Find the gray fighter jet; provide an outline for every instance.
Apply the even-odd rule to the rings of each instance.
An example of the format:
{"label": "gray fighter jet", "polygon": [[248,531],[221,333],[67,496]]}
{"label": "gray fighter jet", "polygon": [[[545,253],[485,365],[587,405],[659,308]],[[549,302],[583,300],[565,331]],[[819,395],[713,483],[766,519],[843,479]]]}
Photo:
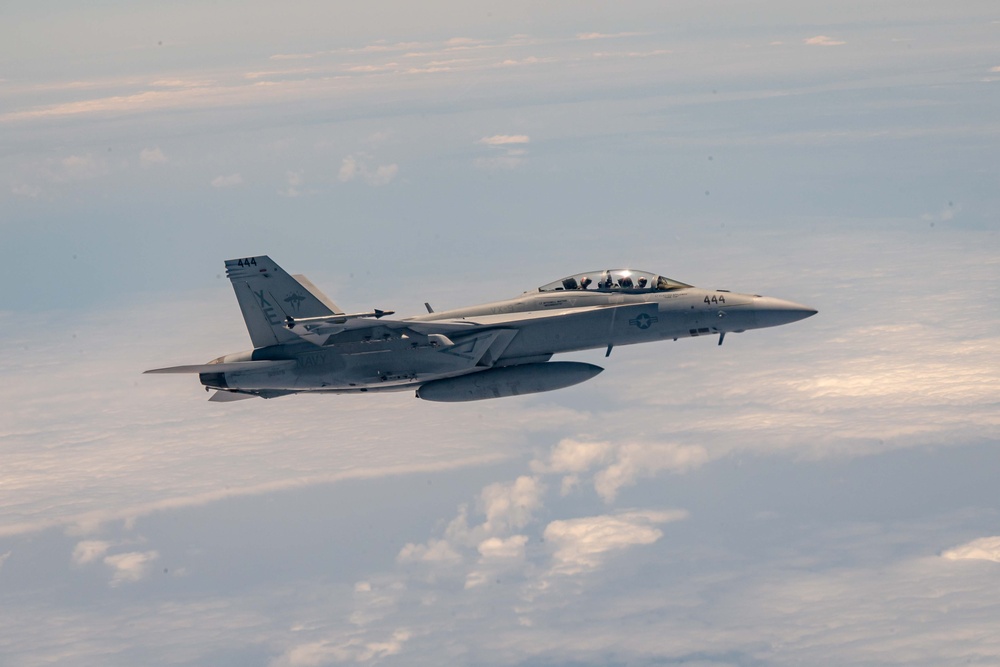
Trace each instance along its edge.
{"label": "gray fighter jet", "polygon": [[205,364],[155,369],[146,373],[196,373],[214,401],[229,401],[255,397],[271,398],[298,393],[341,393],[412,390],[423,400],[454,402],[513,396],[559,389],[588,380],[604,369],[589,363],[549,360],[556,354],[600,347],[610,356],[613,346],[716,335],[720,346],[726,334],[792,323],[817,313],[811,308],[771,297],[702,289],[649,272],[627,269],[598,270],[569,276],[507,300],[435,313],[426,303],[427,314],[392,320],[393,311],[343,312],[302,275],[290,276],[266,255],[225,261],[225,265],[255,349],[223,356]]}

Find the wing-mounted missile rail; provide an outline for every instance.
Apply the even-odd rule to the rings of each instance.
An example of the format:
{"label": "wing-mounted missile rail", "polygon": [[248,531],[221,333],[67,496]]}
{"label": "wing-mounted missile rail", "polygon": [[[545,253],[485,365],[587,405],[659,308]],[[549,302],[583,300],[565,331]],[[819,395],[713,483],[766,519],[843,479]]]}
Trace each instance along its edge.
{"label": "wing-mounted missile rail", "polygon": [[[319,346],[329,345],[335,335],[354,330],[368,330],[367,339],[373,338],[373,334],[378,325],[373,325],[371,320],[378,320],[387,315],[391,315],[395,312],[390,310],[374,309],[370,312],[358,313],[337,313],[297,318],[285,313],[284,328],[305,340]],[[383,327],[383,337],[390,338],[394,335],[388,332],[391,327]]]}

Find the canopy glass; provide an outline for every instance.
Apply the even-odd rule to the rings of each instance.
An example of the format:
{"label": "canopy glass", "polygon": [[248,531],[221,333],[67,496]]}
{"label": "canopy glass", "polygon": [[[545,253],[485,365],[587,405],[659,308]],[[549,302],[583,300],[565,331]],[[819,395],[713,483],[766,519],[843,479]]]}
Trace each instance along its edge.
{"label": "canopy glass", "polygon": [[583,290],[606,292],[617,291],[638,292],[666,291],[692,287],[687,284],[648,272],[626,269],[617,269],[586,272],[567,277],[542,286],[538,288],[538,292],[545,292]]}

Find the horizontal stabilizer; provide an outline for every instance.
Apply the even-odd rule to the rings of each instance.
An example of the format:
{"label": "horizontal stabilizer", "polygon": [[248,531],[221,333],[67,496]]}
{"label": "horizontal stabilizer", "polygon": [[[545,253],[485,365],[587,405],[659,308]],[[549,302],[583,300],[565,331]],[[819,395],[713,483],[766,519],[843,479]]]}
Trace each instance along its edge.
{"label": "horizontal stabilizer", "polygon": [[293,367],[297,363],[293,360],[260,360],[256,361],[249,361],[208,364],[187,365],[148,370],[143,373],[150,374],[195,373],[226,373],[242,371],[259,371]]}
{"label": "horizontal stabilizer", "polygon": [[257,397],[253,394],[250,394],[238,392],[226,391],[216,391],[208,400],[211,402],[232,402]]}

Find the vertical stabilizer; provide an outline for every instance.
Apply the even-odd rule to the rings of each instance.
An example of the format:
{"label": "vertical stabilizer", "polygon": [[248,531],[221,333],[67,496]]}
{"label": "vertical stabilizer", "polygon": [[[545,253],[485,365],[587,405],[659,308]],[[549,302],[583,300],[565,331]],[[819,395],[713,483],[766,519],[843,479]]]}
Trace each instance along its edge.
{"label": "vertical stabilizer", "polygon": [[324,305],[328,307],[333,313],[338,314],[345,312],[335,304],[304,275],[295,273],[292,277],[314,296]]}
{"label": "vertical stabilizer", "polygon": [[285,315],[300,318],[326,316],[337,312],[336,306],[320,292],[306,279],[307,287],[287,273],[267,256],[231,259],[225,262],[227,276],[231,281],[254,347],[262,347],[301,340],[285,327]]}

